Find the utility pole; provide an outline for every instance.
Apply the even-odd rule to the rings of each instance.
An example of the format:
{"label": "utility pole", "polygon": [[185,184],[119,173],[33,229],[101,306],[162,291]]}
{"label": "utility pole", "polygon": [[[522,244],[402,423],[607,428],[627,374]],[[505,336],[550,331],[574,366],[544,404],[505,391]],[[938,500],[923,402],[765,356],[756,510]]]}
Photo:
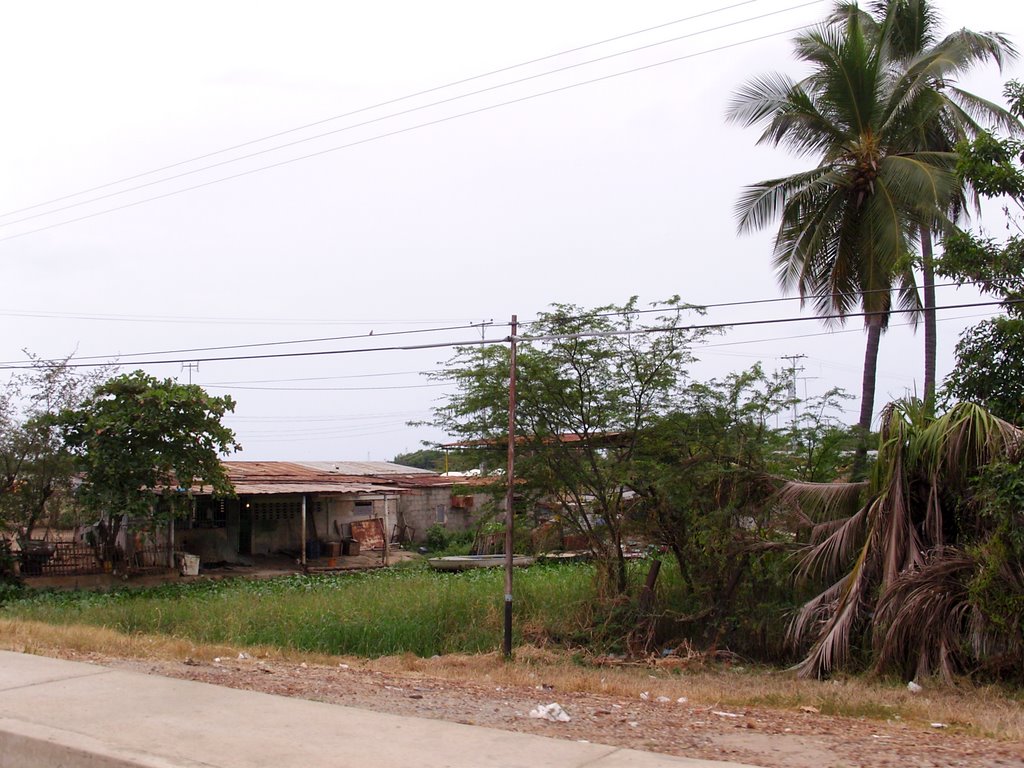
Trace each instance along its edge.
{"label": "utility pole", "polygon": [[782,356],[782,359],[790,361],[790,369],[791,376],[789,392],[793,407],[793,417],[792,421],[793,429],[796,429],[798,416],[797,411],[797,374],[805,369],[801,366],[797,368],[797,361],[806,358],[806,354],[797,354],[795,355]]}
{"label": "utility pole", "polygon": [[182,369],[188,369],[188,382],[190,386],[192,383],[192,371],[194,370],[198,371],[199,367],[199,362],[192,363],[182,363]]}
{"label": "utility pole", "polygon": [[510,658],[512,653],[512,617],[513,555],[515,459],[516,393],[516,350],[517,316],[512,314],[511,321],[509,360],[509,406],[506,508],[505,559],[504,633],[503,640],[503,653],[506,658]]}

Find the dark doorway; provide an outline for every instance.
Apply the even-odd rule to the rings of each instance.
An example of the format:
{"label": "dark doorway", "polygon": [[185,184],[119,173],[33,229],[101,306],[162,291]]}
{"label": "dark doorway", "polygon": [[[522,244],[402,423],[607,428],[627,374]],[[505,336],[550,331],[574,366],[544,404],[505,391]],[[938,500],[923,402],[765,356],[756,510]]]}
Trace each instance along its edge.
{"label": "dark doorway", "polygon": [[251,506],[248,501],[242,500],[239,512],[239,537],[238,552],[242,555],[252,555],[252,542],[253,518]]}

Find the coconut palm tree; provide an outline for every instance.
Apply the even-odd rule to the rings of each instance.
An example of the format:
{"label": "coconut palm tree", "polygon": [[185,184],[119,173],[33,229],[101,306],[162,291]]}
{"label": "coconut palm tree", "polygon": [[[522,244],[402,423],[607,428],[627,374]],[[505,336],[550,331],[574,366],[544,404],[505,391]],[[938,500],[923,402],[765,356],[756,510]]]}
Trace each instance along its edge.
{"label": "coconut palm tree", "polygon": [[754,79],[737,91],[727,112],[730,120],[749,126],[764,126],[758,144],[785,145],[797,154],[818,156],[816,168],[746,187],[737,205],[740,233],[763,228],[779,220],[775,243],[774,266],[783,289],[796,290],[829,323],[842,323],[854,310],[862,310],[867,333],[859,426],[861,441],[853,471],[858,477],[865,467],[866,437],[872,422],[878,346],[893,307],[893,292],[902,310],[920,307],[911,262],[921,225],[927,226],[941,216],[955,188],[952,153],[924,151],[910,140],[914,128],[935,121],[941,107],[927,86],[945,67],[942,53],[929,51],[900,67],[886,43],[891,21],[878,25],[858,13],[848,13],[842,23],[827,23],[795,40],[796,56],[810,66],[812,72],[800,82],[778,73]]}
{"label": "coconut palm tree", "polygon": [[936,671],[952,674],[959,649],[973,645],[980,655],[987,640],[984,623],[972,606],[965,584],[977,563],[963,546],[985,540],[972,509],[971,485],[983,468],[1005,459],[1017,460],[1024,442],[1024,432],[974,404],[960,403],[938,419],[928,418],[921,401],[892,403],[882,413],[878,460],[868,481],[857,483],[788,483],[779,494],[779,503],[801,509],[816,521],[799,569],[802,575],[826,579],[832,584],[802,607],[790,626],[791,638],[798,643],[810,642],[810,650],[799,668],[802,676],[822,676],[850,661],[855,639],[874,629],[878,664],[896,664],[921,676]]}
{"label": "coconut palm tree", "polygon": [[[856,4],[838,5],[832,19],[843,24],[851,13],[860,14],[866,30],[877,42],[889,46],[889,56],[897,67],[910,67],[914,61],[930,54],[939,54],[943,64],[933,70],[924,86],[931,91],[928,95],[937,105],[931,121],[907,125],[912,134],[906,140],[921,150],[947,153],[955,151],[957,144],[978,135],[983,128],[981,121],[1014,133],[1024,130],[1024,126],[1007,110],[958,87],[957,79],[978,65],[991,62],[1001,70],[1005,61],[1016,58],[1017,50],[1003,34],[992,32],[979,33],[964,28],[939,39],[941,18],[929,0],[875,0],[867,4],[867,12],[861,11]],[[921,224],[918,235],[921,251],[924,338],[925,344],[924,401],[929,412],[934,408],[936,381],[936,338],[934,257],[933,234],[944,230],[944,218],[940,217],[930,225]],[[965,190],[958,190],[945,213],[953,219],[966,208]]]}

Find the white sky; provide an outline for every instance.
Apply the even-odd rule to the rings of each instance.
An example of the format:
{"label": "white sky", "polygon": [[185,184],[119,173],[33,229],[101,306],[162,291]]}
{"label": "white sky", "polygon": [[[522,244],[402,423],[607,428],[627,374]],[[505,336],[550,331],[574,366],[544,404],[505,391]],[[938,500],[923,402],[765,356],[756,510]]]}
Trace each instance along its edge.
{"label": "white sky", "polygon": [[[639,297],[645,303],[677,294],[698,304],[780,297],[770,266],[771,234],[737,237],[732,210],[742,185],[809,166],[777,149],[755,147],[756,132],[727,125],[723,117],[730,93],[752,75],[775,70],[797,74],[787,34],[735,45],[818,21],[830,4],[756,0],[734,8],[311,128],[0,219],[4,290],[0,296],[0,361],[22,360],[22,348],[42,356],[122,355],[122,366],[199,383],[239,402],[232,419],[247,459],[385,459],[443,436],[404,423],[426,417],[439,392],[414,372],[436,368],[446,350],[389,352],[238,362],[203,362],[191,372],[178,363],[139,366],[132,353],[375,333],[374,339],[226,352],[167,354],[164,358],[332,349],[479,338],[478,329],[380,338],[384,332],[530,317],[554,301],[591,306]],[[461,79],[722,7],[727,2],[471,2],[246,2],[75,2],[4,4],[1,30],[0,213],[7,213]],[[744,342],[697,350],[696,378],[724,375],[762,360],[769,370],[788,364],[780,356],[804,353],[801,395],[840,385],[859,395],[863,336],[855,319],[846,333],[827,335],[813,321],[732,331],[717,342]],[[882,341],[876,405],[921,388],[922,341],[907,328],[894,327]],[[937,2],[949,26],[1003,31],[1024,46],[1024,6],[1002,0]],[[568,65],[685,35],[684,39],[395,117],[387,115]],[[680,56],[680,61],[382,138],[375,136]],[[986,309],[941,311],[939,376],[948,372],[957,335]],[[794,315],[796,302],[712,311],[715,323]],[[353,142],[360,144],[149,202],[131,203]],[[1017,67],[1001,74],[990,69],[964,84],[995,101]],[[334,134],[164,182],[158,180],[329,131]],[[939,305],[977,301],[970,291],[939,288]]]}

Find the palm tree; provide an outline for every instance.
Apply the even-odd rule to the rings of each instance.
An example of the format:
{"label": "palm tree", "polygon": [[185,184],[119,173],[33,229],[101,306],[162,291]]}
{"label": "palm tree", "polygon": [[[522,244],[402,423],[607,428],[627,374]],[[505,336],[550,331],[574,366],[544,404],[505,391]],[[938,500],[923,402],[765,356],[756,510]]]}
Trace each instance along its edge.
{"label": "palm tree", "polygon": [[893,291],[904,311],[920,308],[911,260],[921,226],[931,225],[946,207],[954,188],[953,153],[923,151],[909,140],[913,128],[935,120],[940,108],[927,86],[944,67],[942,54],[930,51],[899,67],[886,42],[891,24],[888,19],[878,26],[858,13],[848,13],[842,23],[831,22],[795,39],[796,56],[810,65],[812,73],[798,82],[778,73],[757,78],[736,92],[727,117],[746,126],[765,126],[757,143],[784,144],[799,155],[816,155],[820,161],[813,169],[746,187],[737,205],[740,233],[762,228],[780,219],[775,241],[774,266],[783,289],[796,290],[829,324],[842,323],[848,314],[860,307],[867,332],[859,426],[861,437],[853,472],[856,478],[863,472],[866,455],[866,437],[872,422],[878,346],[893,307]]}
{"label": "palm tree", "polygon": [[[1008,110],[957,87],[957,78],[979,64],[993,62],[1001,71],[1004,61],[1016,58],[1018,52],[1003,34],[991,32],[979,33],[964,29],[953,32],[940,40],[937,35],[941,19],[929,0],[875,0],[868,4],[868,13],[861,12],[855,5],[838,5],[833,20],[843,23],[850,13],[862,14],[865,27],[878,43],[887,45],[894,65],[908,68],[914,61],[930,54],[939,54],[943,64],[933,70],[924,86],[932,92],[927,95],[938,105],[930,121],[907,125],[912,132],[907,141],[922,151],[953,152],[961,141],[977,136],[982,129],[978,121],[982,120],[1016,133],[1024,128]],[[923,399],[930,414],[934,409],[936,380],[936,339],[934,253],[933,234],[944,230],[944,216],[929,224],[921,224],[918,234],[921,250],[925,366]],[[950,199],[950,206],[944,213],[953,219],[967,207],[964,192],[960,190]]]}
{"label": "palm tree", "polygon": [[[810,649],[799,669],[802,676],[821,676],[849,662],[855,638],[873,628],[877,665],[898,665],[912,675],[925,676],[937,670],[950,677],[957,668],[957,655],[972,647],[979,658],[1001,631],[978,612],[966,587],[971,575],[977,572],[978,562],[968,545],[985,541],[987,534],[972,507],[972,485],[983,468],[1006,459],[1019,460],[1024,432],[974,404],[961,403],[936,420],[927,416],[921,401],[890,404],[883,412],[878,458],[869,481],[858,483],[788,483],[780,493],[778,502],[803,510],[817,520],[800,566],[802,575],[834,580],[824,591],[804,605],[790,626],[791,638],[798,643],[811,640]],[[1024,584],[1016,584],[1018,595]]]}

